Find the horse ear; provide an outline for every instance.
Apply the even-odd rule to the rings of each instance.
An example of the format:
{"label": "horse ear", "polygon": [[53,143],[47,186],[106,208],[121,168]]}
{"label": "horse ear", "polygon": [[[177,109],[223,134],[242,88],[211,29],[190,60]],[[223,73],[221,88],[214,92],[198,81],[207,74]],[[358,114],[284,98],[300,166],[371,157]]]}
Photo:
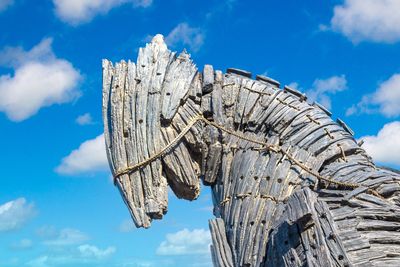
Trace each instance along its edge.
{"label": "horse ear", "polygon": [[189,129],[185,135],[179,135],[200,111],[199,101],[195,102],[195,96],[201,88],[197,88],[200,77],[188,54],[184,52],[177,56],[167,48],[161,35],[156,35],[151,42],[144,47],[139,49],[139,54],[136,63],[122,61],[114,66],[107,60],[103,61],[103,114],[107,154],[115,181],[128,207],[137,227],[149,227],[152,219],[161,219],[167,210],[168,196],[167,182],[178,197],[192,200],[198,196],[200,187],[198,158],[194,153],[198,148],[201,141],[201,125],[198,123]]}

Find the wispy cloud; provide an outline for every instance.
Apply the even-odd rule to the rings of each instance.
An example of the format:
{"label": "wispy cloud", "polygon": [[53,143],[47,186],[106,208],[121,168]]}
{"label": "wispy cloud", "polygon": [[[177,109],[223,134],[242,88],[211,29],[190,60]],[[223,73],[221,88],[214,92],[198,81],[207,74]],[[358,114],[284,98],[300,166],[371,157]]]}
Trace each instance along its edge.
{"label": "wispy cloud", "polygon": [[116,252],[116,248],[112,246],[108,247],[104,249],[99,248],[93,245],[84,244],[72,249],[68,250],[57,250],[51,254],[45,255],[40,256],[27,262],[26,265],[32,267],[44,267],[67,266],[107,266],[111,266],[106,263],[109,258]]}
{"label": "wispy cloud", "polygon": [[86,1],[78,0],[53,0],[56,15],[63,21],[67,23],[75,26],[81,24],[86,23],[90,21],[96,16],[100,14],[104,15],[108,13],[112,9],[120,6],[126,4],[130,4],[137,8],[138,7],[146,8],[152,5],[152,0],[84,0]]}
{"label": "wispy cloud", "polygon": [[101,259],[106,258],[110,256],[116,252],[116,248],[111,246],[105,249],[101,249],[97,247],[92,245],[85,244],[79,246],[78,249],[81,255],[86,258],[90,258]]}
{"label": "wispy cloud", "polygon": [[347,81],[344,75],[339,76],[332,76],[328,78],[324,79],[316,79],[313,83],[312,89],[307,90],[307,95],[311,100],[316,101],[320,103],[329,109],[331,109],[331,101],[330,97],[335,94],[342,91],[347,89]]}
{"label": "wispy cloud", "polygon": [[157,259],[156,258],[150,259],[127,259],[120,261],[117,265],[117,266],[124,267],[158,267],[156,266],[170,267],[177,266],[177,265],[174,260],[164,257],[163,258]]}
{"label": "wispy cloud", "polygon": [[195,229],[191,231],[186,228],[182,230],[175,233],[167,234],[165,240],[161,242],[159,246],[156,251],[158,255],[178,255],[201,254],[205,254],[210,253],[209,247],[211,243],[211,239],[210,232],[204,229]]}
{"label": "wispy cloud", "polygon": [[76,118],[76,123],[80,125],[88,125],[93,124],[93,120],[91,115],[90,113],[86,113],[81,115]]}
{"label": "wispy cloud", "polygon": [[213,212],[214,208],[214,206],[207,206],[199,208],[199,210],[209,212]]}
{"label": "wispy cloud", "polygon": [[400,121],[396,121],[384,125],[382,129],[375,135],[361,137],[360,140],[363,140],[364,142],[363,148],[371,155],[374,160],[380,163],[393,164],[400,166],[400,159],[399,155],[400,147]]}
{"label": "wispy cloud", "polygon": [[38,213],[33,203],[27,203],[26,198],[19,198],[15,200],[11,201],[4,204],[0,205],[0,232],[5,231],[9,231],[16,230],[20,228]]}
{"label": "wispy cloud", "polygon": [[400,115],[400,74],[395,74],[385,81],[380,84],[375,92],[371,94],[364,95],[359,102],[351,107],[346,111],[346,115],[350,116],[351,115],[365,113],[369,114],[374,113],[379,113],[387,117],[395,117]]}
{"label": "wispy cloud", "polygon": [[104,136],[102,134],[97,137],[93,139],[88,140],[84,142],[76,149],[72,151],[69,155],[62,159],[61,164],[56,168],[56,172],[66,175],[70,175],[86,173],[93,173],[99,171],[103,171],[108,169],[108,162],[106,154]]}
{"label": "wispy cloud", "polygon": [[80,96],[80,92],[77,87],[79,82],[82,78],[78,70],[73,67],[71,63],[63,59],[57,58],[52,51],[52,39],[48,38],[42,41],[30,50],[26,51],[20,47],[7,47],[0,52],[0,65],[12,67],[14,71],[13,75],[9,74],[0,76],[0,110],[6,113],[9,119],[16,121],[22,121],[34,115],[43,107],[70,102],[76,99]]}
{"label": "wispy cloud", "polygon": [[203,31],[199,28],[190,26],[188,23],[184,22],[177,25],[165,38],[165,40],[168,45],[173,47],[177,45],[188,45],[191,50],[195,52],[199,50],[204,43],[205,35]]}
{"label": "wispy cloud", "polygon": [[400,9],[400,1],[396,0],[345,0],[343,4],[335,6],[334,11],[334,15],[331,21],[331,27],[333,30],[341,33],[355,43],[363,41],[368,41],[388,43],[392,43],[400,41],[400,17],[398,13]]}
{"label": "wispy cloud", "polygon": [[13,5],[14,1],[15,0],[0,0],[0,12],[3,12],[4,11],[12,5]]}
{"label": "wispy cloud", "polygon": [[212,6],[211,10],[206,14],[206,18],[207,20],[211,20],[214,18],[219,18],[223,15],[224,16],[228,15],[234,8],[236,4],[239,1],[235,0],[222,0],[224,1],[220,1],[216,2],[216,5]]}
{"label": "wispy cloud", "polygon": [[15,257],[12,257],[8,259],[0,259],[0,266],[15,267],[13,266],[17,267],[20,267],[21,265],[21,260],[17,257],[13,256]]}
{"label": "wispy cloud", "polygon": [[16,242],[13,242],[10,247],[13,250],[24,250],[29,249],[33,247],[33,243],[31,239],[22,239]]}
{"label": "wispy cloud", "polygon": [[36,230],[36,234],[41,238],[47,239],[54,238],[58,235],[56,228],[53,226],[48,225],[44,225]]}
{"label": "wispy cloud", "polygon": [[57,237],[53,239],[46,240],[42,243],[48,246],[67,246],[72,245],[81,244],[89,239],[89,237],[84,233],[76,229],[68,228],[64,228],[58,233]]}
{"label": "wispy cloud", "polygon": [[[326,108],[331,109],[331,97],[337,93],[343,91],[347,89],[347,81],[344,75],[338,76],[332,76],[327,78],[321,79],[319,78],[315,79],[310,89],[306,90],[306,94],[311,101],[316,101],[325,106]],[[301,86],[296,82],[292,82],[287,86],[297,89],[302,90]]]}
{"label": "wispy cloud", "polygon": [[122,221],[118,228],[120,232],[121,232],[125,233],[130,232],[136,229],[136,228],[132,220],[133,219],[127,219],[123,221]]}

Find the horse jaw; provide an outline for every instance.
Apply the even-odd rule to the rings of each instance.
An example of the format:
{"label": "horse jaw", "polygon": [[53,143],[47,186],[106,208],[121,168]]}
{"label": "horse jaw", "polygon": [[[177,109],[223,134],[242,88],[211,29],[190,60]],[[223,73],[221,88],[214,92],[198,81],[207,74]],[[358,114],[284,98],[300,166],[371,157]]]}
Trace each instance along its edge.
{"label": "horse jaw", "polygon": [[[115,178],[115,183],[120,191],[123,198],[137,227],[150,228],[152,219],[160,219],[167,213],[168,199],[168,185],[170,185],[177,197],[192,200],[198,197],[200,190],[200,163],[199,153],[201,145],[201,139],[202,127],[199,123],[193,126],[187,134],[174,143],[176,138],[194,116],[200,112],[201,82],[197,69],[185,51],[178,55],[167,48],[163,36],[158,34],[144,48],[140,48],[136,63],[122,61],[114,65],[108,60],[103,60],[103,114],[106,148],[110,167]],[[128,171],[133,166],[142,165],[138,168]],[[165,147],[171,148],[164,152]]]}

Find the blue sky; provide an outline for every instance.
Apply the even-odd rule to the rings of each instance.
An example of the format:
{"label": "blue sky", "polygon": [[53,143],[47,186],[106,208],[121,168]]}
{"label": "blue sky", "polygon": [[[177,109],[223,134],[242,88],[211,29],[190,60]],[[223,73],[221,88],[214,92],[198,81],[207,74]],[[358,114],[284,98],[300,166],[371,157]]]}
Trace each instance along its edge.
{"label": "blue sky", "polygon": [[335,117],[341,117],[356,133],[356,138],[365,140],[364,147],[378,164],[399,168],[400,164],[400,47],[400,2],[395,0],[294,1],[252,1],[228,0],[224,1],[144,0],[50,0],[46,1],[0,0],[0,147],[2,152],[0,156],[0,266],[56,267],[105,266],[118,267],[143,266],[211,266],[208,248],[210,240],[207,220],[212,217],[209,188],[203,188],[203,193],[196,202],[179,201],[170,193],[169,211],[163,220],[155,222],[149,230],[133,229],[128,213],[117,190],[112,184],[106,160],[102,136],[101,101],[101,58],[107,58],[113,61],[124,59],[136,60],[138,47],[142,46],[157,33],[163,34],[170,49],[179,51],[186,47],[200,70],[204,64],[214,64],[214,69],[239,68],[266,75],[303,91],[332,110]]}

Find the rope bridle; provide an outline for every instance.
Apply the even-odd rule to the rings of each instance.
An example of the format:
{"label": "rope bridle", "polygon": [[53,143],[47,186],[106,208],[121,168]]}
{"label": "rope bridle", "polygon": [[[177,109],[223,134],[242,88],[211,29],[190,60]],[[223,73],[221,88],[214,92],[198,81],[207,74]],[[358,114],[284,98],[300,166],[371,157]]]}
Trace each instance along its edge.
{"label": "rope bridle", "polygon": [[[358,188],[362,186],[367,187],[361,184],[342,182],[334,180],[331,178],[325,177],[316,172],[302,163],[293,156],[287,151],[284,150],[281,146],[268,144],[268,143],[247,137],[237,132],[227,129],[220,125],[214,122],[209,120],[202,115],[198,114],[191,119],[183,130],[170,142],[158,152],[144,160],[134,165],[129,166],[125,169],[115,173],[114,176],[114,183],[121,176],[125,174],[129,174],[137,170],[162,157],[170,151],[189,131],[193,126],[197,123],[201,121],[208,125],[212,126],[224,132],[243,140],[260,145],[262,146],[262,150],[275,152],[276,153],[280,153],[287,157],[292,163],[296,165],[306,172],[320,180],[325,182],[329,185],[330,184],[334,184],[341,187],[354,189]],[[376,190],[368,188],[367,191],[369,193],[382,198]]]}

